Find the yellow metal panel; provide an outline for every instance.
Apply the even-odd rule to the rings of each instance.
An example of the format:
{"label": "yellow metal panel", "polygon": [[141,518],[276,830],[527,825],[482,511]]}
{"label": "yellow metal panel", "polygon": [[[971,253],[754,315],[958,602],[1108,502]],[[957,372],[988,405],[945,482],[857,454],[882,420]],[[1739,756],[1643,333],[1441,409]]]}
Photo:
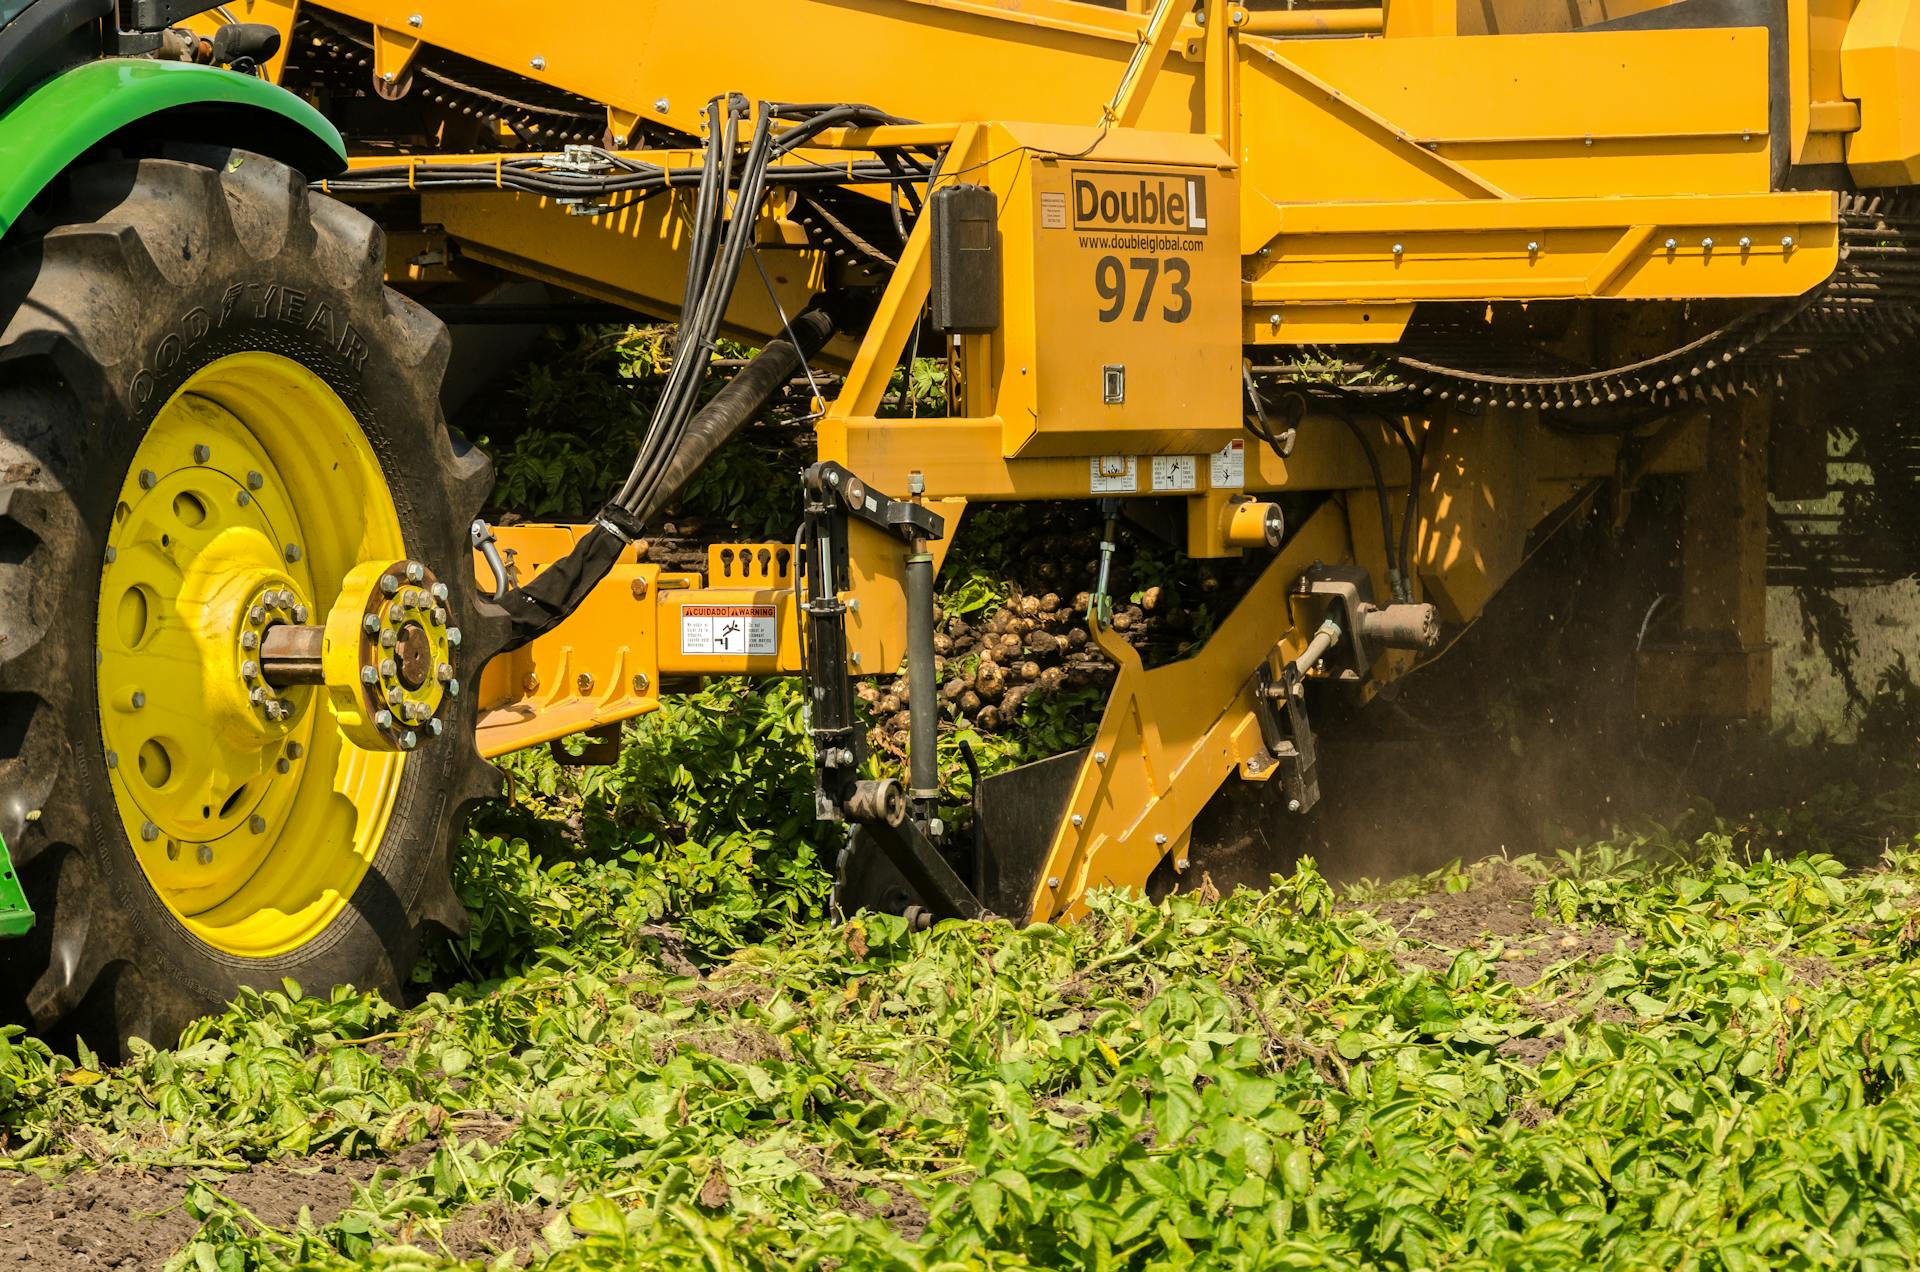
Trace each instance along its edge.
{"label": "yellow metal panel", "polygon": [[1845,95],[1860,103],[1860,128],[1847,142],[1847,161],[1855,178],[1865,185],[1907,185],[1920,178],[1920,8],[1906,0],[1861,0],[1848,24],[1841,51],[1842,84]]}

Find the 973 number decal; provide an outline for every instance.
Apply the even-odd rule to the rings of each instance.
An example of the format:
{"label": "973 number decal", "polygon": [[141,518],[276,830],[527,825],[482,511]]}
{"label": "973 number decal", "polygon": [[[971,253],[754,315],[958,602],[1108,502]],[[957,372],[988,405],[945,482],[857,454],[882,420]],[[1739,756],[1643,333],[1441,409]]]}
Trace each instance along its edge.
{"label": "973 number decal", "polygon": [[1130,322],[1142,322],[1157,308],[1157,316],[1170,323],[1185,322],[1191,315],[1193,306],[1189,286],[1191,276],[1190,263],[1183,257],[1131,257],[1124,264],[1119,257],[1108,255],[1100,258],[1095,265],[1095,288],[1103,305],[1097,316],[1102,323],[1119,321],[1124,314]]}

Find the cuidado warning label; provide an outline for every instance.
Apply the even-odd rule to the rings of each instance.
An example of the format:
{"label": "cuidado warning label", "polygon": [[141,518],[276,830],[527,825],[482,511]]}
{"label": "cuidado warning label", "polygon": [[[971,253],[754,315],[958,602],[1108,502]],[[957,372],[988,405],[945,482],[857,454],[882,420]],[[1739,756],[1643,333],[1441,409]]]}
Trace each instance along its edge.
{"label": "cuidado warning label", "polygon": [[687,605],[681,608],[681,652],[686,655],[774,655],[777,651],[777,615],[775,605]]}

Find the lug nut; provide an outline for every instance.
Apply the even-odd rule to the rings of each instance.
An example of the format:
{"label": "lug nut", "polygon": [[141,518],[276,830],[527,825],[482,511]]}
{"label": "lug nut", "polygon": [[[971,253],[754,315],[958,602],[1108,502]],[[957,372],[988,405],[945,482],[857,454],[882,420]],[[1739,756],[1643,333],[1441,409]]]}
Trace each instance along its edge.
{"label": "lug nut", "polygon": [[210,448],[204,444],[196,444],[193,448],[193,456],[195,464],[206,464],[210,459]]}
{"label": "lug nut", "polygon": [[381,625],[379,617],[373,614],[367,614],[363,620],[363,630],[368,636],[376,635],[380,630]]}
{"label": "lug nut", "polygon": [[392,574],[387,574],[382,576],[379,582],[379,586],[382,593],[390,597],[399,590],[400,584],[399,580]]}
{"label": "lug nut", "polygon": [[437,582],[432,585],[431,592],[434,598],[438,601],[444,602],[449,598],[449,589],[445,583]]}
{"label": "lug nut", "polygon": [[446,636],[449,646],[458,647],[461,643],[462,638],[460,629],[457,627],[449,627],[446,632]]}
{"label": "lug nut", "polygon": [[436,670],[436,678],[443,683],[450,681],[453,676],[453,669],[450,663],[440,663]]}
{"label": "lug nut", "polygon": [[138,478],[138,484],[142,490],[152,490],[157,483],[157,476],[152,470],[143,468],[140,472]]}
{"label": "lug nut", "polygon": [[201,865],[211,865],[213,858],[213,853],[210,845],[203,844],[197,847],[196,853],[197,859]]}
{"label": "lug nut", "polygon": [[106,767],[110,770],[117,768],[118,759],[116,751],[108,750],[105,755],[105,759]]}
{"label": "lug nut", "polygon": [[386,729],[392,726],[394,718],[390,711],[383,709],[375,713],[374,722],[379,728]]}
{"label": "lug nut", "polygon": [[143,691],[135,691],[131,694],[130,701],[132,707],[137,710],[143,709],[146,704],[146,696]]}
{"label": "lug nut", "polygon": [[267,700],[267,692],[265,688],[261,686],[255,686],[249,693],[249,701],[255,705],[259,705],[264,704]]}
{"label": "lug nut", "polygon": [[430,612],[429,616],[431,625],[437,627],[443,627],[447,620],[447,612],[443,607],[435,606]]}
{"label": "lug nut", "polygon": [[112,546],[108,546],[105,550],[104,555],[104,559],[107,564],[113,564],[117,559],[117,549]]}
{"label": "lug nut", "polygon": [[282,757],[276,761],[275,767],[277,772],[283,775],[289,773],[291,768],[291,763],[289,759]]}
{"label": "lug nut", "polygon": [[248,506],[252,501],[252,496],[245,490],[236,491],[236,501],[237,505],[244,508]]}
{"label": "lug nut", "polygon": [[257,814],[250,816],[248,824],[250,830],[256,834],[264,833],[267,827],[267,823],[263,816]]}
{"label": "lug nut", "polygon": [[263,623],[266,616],[266,610],[261,604],[255,604],[248,610],[247,619],[250,624],[257,625]]}
{"label": "lug nut", "polygon": [[299,742],[289,742],[286,747],[286,754],[289,759],[297,761],[304,755],[304,748]]}
{"label": "lug nut", "polygon": [[363,665],[361,672],[361,677],[364,684],[373,685],[378,682],[379,673],[372,665]]}
{"label": "lug nut", "polygon": [[159,837],[160,829],[156,824],[149,820],[143,822],[141,829],[141,836],[144,841],[151,842]]}
{"label": "lug nut", "polygon": [[428,721],[428,728],[432,736],[437,737],[442,736],[443,728],[442,722],[436,718]]}
{"label": "lug nut", "polygon": [[259,472],[250,470],[247,474],[246,479],[247,488],[256,492],[264,486],[264,478]]}
{"label": "lug nut", "polygon": [[259,638],[257,633],[251,630],[242,632],[240,639],[240,645],[245,650],[253,650],[258,643]]}
{"label": "lug nut", "polygon": [[270,720],[277,723],[285,720],[292,714],[289,708],[277,700],[267,703],[266,714]]}
{"label": "lug nut", "polygon": [[404,695],[401,689],[397,687],[390,687],[386,694],[386,701],[391,705],[398,705],[404,700]]}
{"label": "lug nut", "polygon": [[407,581],[416,584],[424,580],[425,575],[424,566],[417,562],[407,562],[405,569]]}
{"label": "lug nut", "polygon": [[242,664],[241,669],[243,677],[250,680],[258,676],[259,672],[259,666],[257,662],[253,660],[245,660]]}
{"label": "lug nut", "polygon": [[402,749],[411,750],[417,746],[418,742],[418,736],[414,731],[410,730],[401,735],[400,742]]}
{"label": "lug nut", "polygon": [[457,698],[460,693],[460,682],[456,679],[452,679],[447,682],[446,687],[446,693],[451,698]]}
{"label": "lug nut", "polygon": [[297,563],[301,558],[301,550],[297,544],[290,543],[285,545],[284,553],[285,558],[288,563]]}
{"label": "lug nut", "polygon": [[379,665],[379,675],[389,677],[394,676],[396,669],[396,663],[394,659],[390,658],[383,658]]}
{"label": "lug nut", "polygon": [[309,614],[307,607],[303,604],[296,603],[292,610],[293,621],[297,624],[305,624],[308,618]]}
{"label": "lug nut", "polygon": [[388,649],[394,648],[397,643],[397,634],[393,629],[388,629],[381,632],[380,639],[381,646]]}

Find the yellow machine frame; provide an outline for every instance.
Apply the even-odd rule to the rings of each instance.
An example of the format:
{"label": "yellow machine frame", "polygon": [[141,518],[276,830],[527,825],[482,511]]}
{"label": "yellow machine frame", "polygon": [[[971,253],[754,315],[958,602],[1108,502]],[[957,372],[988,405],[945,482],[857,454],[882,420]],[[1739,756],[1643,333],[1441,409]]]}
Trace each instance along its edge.
{"label": "yellow machine frame", "polygon": [[[1006,314],[1032,314],[1062,282],[1037,265],[1020,183],[1060,162],[1216,172],[1233,195],[1227,299],[1170,364],[1221,342],[1234,380],[1239,357],[1397,342],[1422,303],[1593,302],[1594,328],[1629,311],[1608,302],[1752,303],[1807,294],[1840,262],[1839,192],[1854,184],[1901,185],[1920,177],[1920,6],[1901,0],[1787,0],[1781,27],[1661,28],[1659,0],[1582,0],[1583,30],[1525,4],[1408,0],[1264,9],[1169,0],[1121,9],[1070,0],[742,0],[717,39],[710,12],[661,0],[574,4],[566,21],[535,25],[509,0],[335,0],[330,10],[372,24],[374,82],[401,92],[423,48],[444,49],[606,105],[608,141],[624,157],[668,166],[697,162],[697,151],[630,146],[663,128],[693,136],[704,103],[730,89],[776,101],[863,101],[920,123],[827,132],[800,157],[815,163],[903,142],[942,150],[939,184],[980,183],[1002,192]],[[1156,455],[1195,462],[1183,497],[1192,556],[1240,555],[1227,533],[1234,509],[1269,492],[1367,491],[1371,481],[1362,444],[1330,418],[1308,413],[1284,458],[1246,434],[1209,379],[1146,432],[1064,414],[1039,385],[1063,363],[1108,358],[1075,327],[1040,351],[1019,323],[952,341],[956,413],[912,422],[879,418],[880,398],[930,295],[930,230],[923,216],[890,272],[836,265],[796,225],[776,167],[758,236],[773,286],[742,286],[726,320],[731,333],[760,342],[842,269],[864,269],[886,288],[865,336],[828,349],[847,375],[819,424],[819,453],[887,491],[938,503],[950,526],[970,501],[1090,499],[1104,458],[1143,472]],[[1767,708],[1760,587],[1766,407],[1735,399],[1614,435],[1572,436],[1497,402],[1399,417],[1432,458],[1416,491],[1387,421],[1366,420],[1395,510],[1417,499],[1415,593],[1455,623],[1472,619],[1515,569],[1541,521],[1604,483],[1623,494],[1649,473],[1691,472],[1689,516],[1739,523],[1689,556],[1690,574],[1712,579],[1685,616],[1694,643],[1642,656],[1649,682],[1687,685],[1695,709],[1747,715]],[[1357,562],[1384,596],[1388,550],[1377,523],[1328,503],[1294,532],[1199,655],[1153,671],[1096,620],[1094,638],[1121,669],[1026,915],[1038,921],[1077,916],[1092,886],[1141,883],[1166,858],[1183,868],[1192,819],[1226,780],[1271,781],[1274,767],[1256,712],[1257,674],[1301,655],[1324,613],[1292,588],[1313,562]],[[783,544],[716,545],[704,579],[628,558],[559,630],[486,669],[480,747],[489,756],[615,722],[656,708],[663,681],[705,674],[794,675],[797,594]],[[666,317],[678,307],[688,200],[677,196],[583,217],[527,193],[420,191],[420,234],[394,237],[393,280],[432,282],[421,241],[454,246],[460,258]],[[903,545],[857,526],[849,582],[849,671],[890,674],[904,657]],[[772,618],[777,647],[761,654],[689,655],[674,638],[687,606],[741,606]],[[565,554],[579,531],[537,524],[499,531],[524,579]],[[292,30],[298,0],[240,0],[235,16]],[[356,165],[489,164],[496,156],[378,153]],[[1229,483],[1210,478],[1209,453],[1238,440],[1245,468]],[[1398,651],[1379,658],[1362,693],[1414,664]]]}

